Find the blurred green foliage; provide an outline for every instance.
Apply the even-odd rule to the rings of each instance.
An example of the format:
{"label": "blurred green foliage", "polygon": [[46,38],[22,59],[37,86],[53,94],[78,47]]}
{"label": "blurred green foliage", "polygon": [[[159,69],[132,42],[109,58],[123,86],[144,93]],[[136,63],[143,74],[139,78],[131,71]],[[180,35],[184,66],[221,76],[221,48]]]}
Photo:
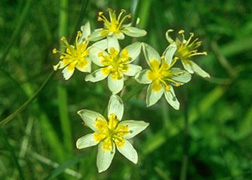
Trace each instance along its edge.
{"label": "blurred green foliage", "polygon": [[[84,108],[104,113],[110,94],[105,82],[94,84],[85,82],[83,73],[76,72],[70,80],[64,82],[61,72],[56,72],[34,101],[29,105],[11,121],[0,128],[0,179],[110,179],[124,179],[175,180],[179,179],[200,180],[247,180],[252,179],[252,69],[252,0],[237,0],[213,1],[183,0],[179,1],[173,0],[166,1],[160,0],[116,0],[112,1],[104,0],[84,0],[68,1],[64,7],[60,7],[61,1],[43,0],[39,1],[31,0],[0,0],[0,59],[0,121],[11,114],[30,98],[47,78],[52,70],[52,66],[58,62],[58,58],[50,53],[54,47],[59,47],[60,21],[60,12],[64,11],[66,16],[65,36],[70,40],[75,36],[77,28],[89,20],[93,29],[103,25],[96,21],[98,10],[105,10],[109,7],[118,10],[125,9],[140,17],[139,27],[147,29],[148,35],[138,40],[149,43],[161,53],[169,45],[164,37],[167,29],[179,30],[184,29],[187,33],[192,32],[203,41],[202,49],[210,54],[206,57],[199,57],[197,61],[212,77],[206,80],[194,75],[192,81],[177,90],[177,94],[182,106],[178,112],[174,110],[163,100],[151,108],[147,108],[144,101],[145,87],[136,84],[134,80],[128,81],[125,96],[126,104],[125,119],[142,119],[150,123],[147,130],[134,139],[134,145],[139,154],[139,163],[134,165],[117,153],[109,170],[98,175],[95,163],[97,151],[96,147],[82,150],[76,150],[75,141],[81,136],[91,131],[82,125],[80,117],[76,114],[77,110]],[[129,38],[122,44],[123,48],[133,40]],[[144,59],[140,57],[140,63],[146,66]]]}

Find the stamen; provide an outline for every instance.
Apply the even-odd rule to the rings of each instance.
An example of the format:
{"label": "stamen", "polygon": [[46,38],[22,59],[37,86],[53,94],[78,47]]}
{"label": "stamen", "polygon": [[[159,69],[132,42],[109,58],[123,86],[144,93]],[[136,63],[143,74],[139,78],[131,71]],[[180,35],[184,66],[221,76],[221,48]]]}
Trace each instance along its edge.
{"label": "stamen", "polygon": [[131,14],[127,14],[129,15],[124,16],[121,21],[119,25],[118,26],[119,30],[125,20],[128,18],[131,18]]}
{"label": "stamen", "polygon": [[179,58],[178,57],[174,57],[170,65],[171,68],[175,63],[176,63]]}
{"label": "stamen", "polygon": [[207,52],[200,52],[198,53],[194,53],[189,55],[189,57],[200,55],[207,55]]}
{"label": "stamen", "polygon": [[121,11],[117,19],[117,21],[120,21],[122,14],[124,14],[126,11],[123,9],[121,9]]}
{"label": "stamen", "polygon": [[175,80],[168,78],[164,78],[165,80],[171,82],[169,83],[173,83],[176,87],[177,82]]}
{"label": "stamen", "polygon": [[170,91],[170,86],[168,85],[166,86],[165,87],[165,91]]}
{"label": "stamen", "polygon": [[180,34],[184,34],[184,30],[181,30],[177,33]]}
{"label": "stamen", "polygon": [[190,35],[189,39],[188,39],[186,44],[185,45],[187,46],[191,40],[194,35],[194,33],[190,33]]}
{"label": "stamen", "polygon": [[61,41],[65,41],[66,39],[63,35],[61,38]]}
{"label": "stamen", "polygon": [[65,43],[66,46],[70,47],[69,43],[68,42],[64,36],[62,37],[61,38],[61,42],[62,40],[64,44]]}
{"label": "stamen", "polygon": [[113,9],[108,8],[107,10],[109,13],[110,20],[112,23],[113,19],[113,14],[115,14],[115,11],[111,10]]}
{"label": "stamen", "polygon": [[177,83],[179,82],[175,83],[175,86],[178,86],[176,87],[181,86],[181,83]]}
{"label": "stamen", "polygon": [[55,54],[59,52],[55,47],[52,51],[53,54]]}
{"label": "stamen", "polygon": [[81,31],[78,31],[77,34],[75,41],[76,45],[76,49],[77,47],[79,43],[79,41],[78,43],[79,39],[82,35]]}

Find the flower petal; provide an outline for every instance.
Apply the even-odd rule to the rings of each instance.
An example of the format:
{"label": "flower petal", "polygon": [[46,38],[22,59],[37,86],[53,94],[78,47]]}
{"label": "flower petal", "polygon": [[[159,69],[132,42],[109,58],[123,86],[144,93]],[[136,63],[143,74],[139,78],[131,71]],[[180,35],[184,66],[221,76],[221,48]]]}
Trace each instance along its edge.
{"label": "flower petal", "polygon": [[104,30],[103,28],[99,28],[101,29],[97,29],[94,31],[93,32],[89,37],[88,40],[93,41],[97,41],[107,36],[109,32],[108,30]]}
{"label": "flower petal", "polygon": [[166,38],[167,40],[170,44],[174,42],[174,40],[170,37],[169,33],[174,31],[172,29],[168,29],[170,30],[167,30],[166,34]]}
{"label": "flower petal", "polygon": [[171,85],[169,91],[165,91],[165,97],[167,101],[173,108],[177,110],[179,109],[180,105],[179,101],[178,101],[174,92],[174,90],[172,86]]}
{"label": "flower petal", "polygon": [[150,85],[149,85],[147,90],[146,101],[147,107],[151,106],[157,102],[162,96],[164,92],[163,86],[162,89],[161,87],[159,91],[153,91],[152,88],[153,84],[152,84]]}
{"label": "flower petal", "polygon": [[172,76],[172,79],[178,82],[184,84],[182,83],[186,83],[190,81],[191,79],[191,74],[184,70],[182,70],[179,68],[173,68],[170,70],[174,73],[175,73],[179,74],[177,75]]}
{"label": "flower petal", "polygon": [[143,69],[142,68],[141,66],[132,64],[128,64],[127,67],[128,67],[126,72],[124,72],[125,75],[130,76],[134,76]]}
{"label": "flower petal", "polygon": [[119,79],[117,79],[113,78],[111,74],[108,76],[108,86],[110,90],[113,94],[116,94],[122,90],[124,84],[124,80],[123,77]]}
{"label": "flower petal", "polygon": [[115,34],[116,38],[121,40],[125,38],[124,34],[122,32],[118,32],[120,33]]}
{"label": "flower petal", "polygon": [[183,66],[185,70],[192,74],[194,73],[194,72],[191,66],[190,61],[186,60],[181,60]]}
{"label": "flower petal", "polygon": [[119,147],[117,146],[118,151],[129,160],[135,164],[137,164],[138,160],[138,156],[137,152],[129,141],[125,140],[125,144],[121,147]]}
{"label": "flower petal", "polygon": [[110,50],[110,48],[115,48],[115,49],[118,53],[120,50],[120,48],[118,40],[115,35],[109,35],[107,38],[108,43],[107,41],[108,45],[108,50]]}
{"label": "flower petal", "polygon": [[104,79],[109,75],[107,74],[102,70],[106,68],[101,68],[94,71],[94,72],[90,74],[85,77],[85,81],[96,82],[100,81]]}
{"label": "flower petal", "polygon": [[77,148],[80,149],[89,147],[97,145],[99,142],[98,140],[97,142],[94,138],[94,133],[90,134],[88,134],[84,136],[83,136],[77,140],[76,145]]}
{"label": "flower petal", "polygon": [[102,39],[104,40],[101,40],[91,45],[95,47],[96,47],[101,50],[103,50],[107,49],[108,45],[107,44],[107,39]]}
{"label": "flower petal", "polygon": [[86,23],[86,24],[82,26],[81,27],[82,35],[79,41],[79,43],[80,43],[87,39],[87,37],[91,34],[91,30],[89,21],[87,22]]}
{"label": "flower petal", "polygon": [[98,146],[98,151],[96,165],[97,163],[98,172],[100,173],[108,169],[112,161],[115,154],[115,147],[114,143],[113,146],[112,151],[107,151],[102,149],[102,144],[101,142]]}
{"label": "flower petal", "polygon": [[173,56],[177,49],[176,43],[171,43],[173,44],[170,44],[167,48],[164,53],[165,60],[168,64],[172,64]]}
{"label": "flower petal", "polygon": [[59,63],[53,66],[53,68],[55,71],[59,69],[62,69],[68,65],[70,63],[67,63],[67,64],[62,61],[59,61]]}
{"label": "flower petal", "polygon": [[121,125],[124,125],[128,127],[130,132],[124,136],[125,139],[129,139],[135,136],[141,132],[148,127],[149,123],[147,123],[143,121],[127,120],[123,121],[119,124]]}
{"label": "flower petal", "polygon": [[107,56],[108,56],[108,53],[105,51],[96,47],[97,46],[92,46],[89,51],[89,56],[92,61],[97,65],[101,67],[105,66],[102,64],[103,59],[105,59],[100,55]]}
{"label": "flower petal", "polygon": [[152,47],[149,45],[145,43],[141,43],[143,44],[143,51],[146,61],[150,67],[150,62],[154,60],[157,60],[159,63],[160,65],[160,56],[158,52]]}
{"label": "flower petal", "polygon": [[196,74],[204,78],[208,78],[211,76],[206,72],[202,69],[202,68],[192,61],[189,61],[192,69]]}
{"label": "flower petal", "polygon": [[124,29],[121,31],[124,33],[128,36],[133,37],[141,37],[146,35],[148,33],[144,30],[142,30],[138,28],[134,27],[127,26],[125,27],[124,25]]}
{"label": "flower petal", "polygon": [[84,72],[90,72],[91,70],[91,60],[88,58],[86,58],[86,63],[88,64],[78,63],[76,66],[76,67],[79,71]]}
{"label": "flower petal", "polygon": [[109,115],[113,113],[116,115],[119,120],[121,120],[123,115],[124,109],[123,102],[121,98],[119,96],[115,95],[111,95],[108,105],[108,115]]}
{"label": "flower petal", "polygon": [[135,78],[139,83],[144,84],[149,84],[153,81],[148,78],[148,73],[151,72],[149,69],[146,69],[142,71],[137,74]]}
{"label": "flower petal", "polygon": [[129,63],[135,60],[139,55],[141,51],[141,44],[140,42],[136,42],[124,48],[121,52],[121,53],[125,51],[123,50],[126,49],[128,53],[128,54],[131,59],[128,63]]}
{"label": "flower petal", "polygon": [[105,118],[99,113],[92,111],[84,109],[80,110],[76,113],[79,114],[82,119],[86,125],[94,131],[96,131],[96,129],[95,122],[97,118],[105,120]]}
{"label": "flower petal", "polygon": [[67,80],[73,75],[75,69],[74,65],[69,64],[68,66],[64,68],[62,72],[63,74],[64,79]]}

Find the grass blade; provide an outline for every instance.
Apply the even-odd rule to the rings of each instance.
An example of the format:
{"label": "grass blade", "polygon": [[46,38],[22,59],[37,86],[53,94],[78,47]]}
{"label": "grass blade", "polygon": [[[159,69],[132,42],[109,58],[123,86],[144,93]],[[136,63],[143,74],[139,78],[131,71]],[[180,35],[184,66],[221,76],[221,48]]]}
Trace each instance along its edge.
{"label": "grass blade", "polygon": [[68,168],[73,165],[77,163],[83,158],[84,154],[79,154],[81,155],[77,155],[65,162],[58,166],[58,168],[57,168],[53,171],[52,172],[45,180],[48,180],[52,179],[56,177],[62,173]]}
{"label": "grass blade", "polygon": [[13,159],[15,165],[18,171],[20,179],[23,180],[25,180],[24,174],[20,165],[18,161],[18,160],[17,156],[16,156],[14,151],[10,144],[9,145],[8,139],[5,134],[3,130],[0,127],[0,136],[1,136],[4,143],[11,155]]}

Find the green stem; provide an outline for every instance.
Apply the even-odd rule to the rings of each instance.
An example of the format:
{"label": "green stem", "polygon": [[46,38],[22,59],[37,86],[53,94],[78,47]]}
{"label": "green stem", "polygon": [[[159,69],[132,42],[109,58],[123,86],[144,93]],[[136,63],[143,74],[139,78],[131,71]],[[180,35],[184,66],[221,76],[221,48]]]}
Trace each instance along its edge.
{"label": "green stem", "polygon": [[[70,157],[72,150],[72,141],[71,124],[69,119],[68,110],[68,104],[67,106],[68,97],[66,88],[60,84],[59,83],[57,87],[58,103],[58,108],[60,120],[61,129],[63,136],[63,142],[66,152],[65,150],[65,155],[69,156]],[[67,35],[68,19],[68,0],[62,0],[60,1],[59,18],[59,37]],[[60,43],[60,47],[61,51],[64,51],[63,45],[61,41]]]}
{"label": "green stem", "polygon": [[29,99],[21,106],[14,112],[0,122],[0,127],[4,126],[5,125],[15,118],[18,114],[24,110],[35,98],[36,100],[36,98],[40,92],[46,85],[49,81],[54,73],[54,72],[53,70],[49,76],[39,88],[31,98]]}

